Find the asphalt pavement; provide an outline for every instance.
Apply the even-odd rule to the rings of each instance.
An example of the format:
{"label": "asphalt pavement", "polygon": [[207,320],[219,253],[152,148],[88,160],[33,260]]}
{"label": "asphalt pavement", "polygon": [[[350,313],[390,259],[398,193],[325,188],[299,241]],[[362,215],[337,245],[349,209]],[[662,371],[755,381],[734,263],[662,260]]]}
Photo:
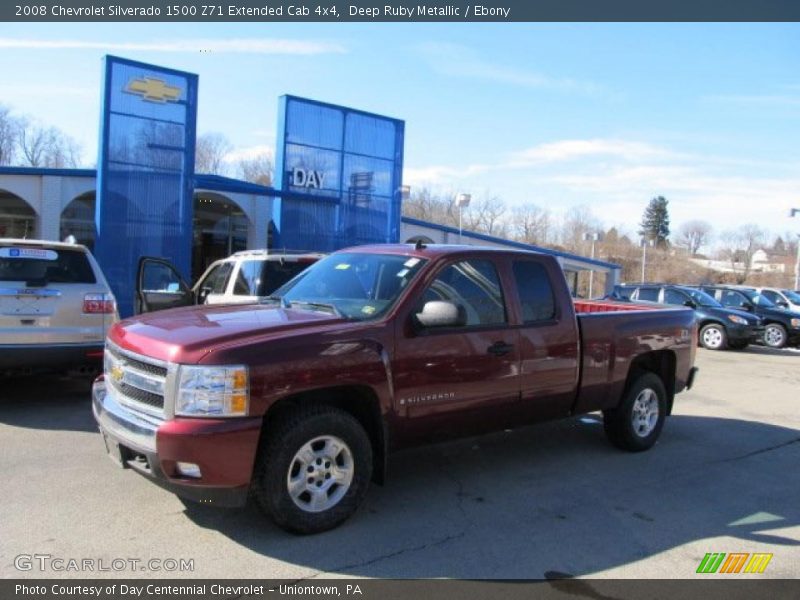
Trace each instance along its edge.
{"label": "asphalt pavement", "polygon": [[[327,579],[333,577],[516,579],[552,577],[691,578],[707,552],[773,553],[773,557],[761,577],[796,578],[800,575],[800,393],[800,351],[751,348],[741,352],[698,352],[699,375],[694,389],[677,397],[674,414],[667,422],[659,442],[650,452],[627,454],[607,444],[598,414],[405,451],[391,457],[386,486],[372,486],[364,508],[341,528],[317,536],[300,537],[283,532],[252,507],[233,510],[188,504],[129,470],[121,470],[108,459],[91,415],[88,387],[85,382],[43,377],[0,382],[0,533],[0,577],[162,577]],[[92,560],[95,570],[62,570],[86,560]],[[194,570],[174,571],[182,560]]]}

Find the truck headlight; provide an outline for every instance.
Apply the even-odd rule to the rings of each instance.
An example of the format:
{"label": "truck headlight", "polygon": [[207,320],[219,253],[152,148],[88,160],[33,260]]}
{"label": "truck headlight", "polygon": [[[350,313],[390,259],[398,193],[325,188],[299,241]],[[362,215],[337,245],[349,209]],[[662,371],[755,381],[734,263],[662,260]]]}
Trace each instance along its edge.
{"label": "truck headlight", "polygon": [[249,381],[247,367],[242,365],[228,366],[189,366],[181,365],[178,374],[178,387],[175,414],[183,416],[216,417],[243,416],[247,414],[249,403]]}
{"label": "truck headlight", "polygon": [[727,318],[734,323],[741,325],[747,325],[748,321],[744,318],[736,315],[727,315]]}
{"label": "truck headlight", "polygon": [[800,319],[796,318],[792,318],[790,322],[793,329],[794,327],[795,329],[800,328]]}

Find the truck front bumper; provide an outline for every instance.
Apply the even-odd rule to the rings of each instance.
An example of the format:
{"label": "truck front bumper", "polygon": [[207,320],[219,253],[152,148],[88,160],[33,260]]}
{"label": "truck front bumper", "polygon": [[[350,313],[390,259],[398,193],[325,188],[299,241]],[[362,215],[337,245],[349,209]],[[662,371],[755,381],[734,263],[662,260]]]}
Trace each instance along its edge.
{"label": "truck front bumper", "polygon": [[[260,418],[209,419],[201,418],[178,418],[162,421],[132,411],[115,400],[113,388],[107,387],[101,377],[95,383],[92,390],[93,412],[109,455],[121,468],[131,468],[162,487],[184,498],[206,504],[229,507],[238,507],[246,504],[257,450],[262,422]],[[186,465],[193,465],[192,476],[186,476]]]}

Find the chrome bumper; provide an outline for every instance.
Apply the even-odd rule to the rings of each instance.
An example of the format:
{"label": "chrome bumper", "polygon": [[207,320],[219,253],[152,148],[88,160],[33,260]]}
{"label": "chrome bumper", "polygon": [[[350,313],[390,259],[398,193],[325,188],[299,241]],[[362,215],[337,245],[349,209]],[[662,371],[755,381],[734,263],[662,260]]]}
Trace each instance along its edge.
{"label": "chrome bumper", "polygon": [[162,421],[132,411],[120,404],[115,398],[115,390],[101,381],[96,381],[92,389],[92,404],[94,416],[102,432],[124,446],[140,452],[156,453],[156,432]]}

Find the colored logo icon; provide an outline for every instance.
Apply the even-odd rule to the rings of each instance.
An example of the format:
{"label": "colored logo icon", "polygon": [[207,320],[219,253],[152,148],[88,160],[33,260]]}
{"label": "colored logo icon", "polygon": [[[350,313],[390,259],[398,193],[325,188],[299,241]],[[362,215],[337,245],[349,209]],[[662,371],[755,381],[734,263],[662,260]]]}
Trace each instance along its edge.
{"label": "colored logo icon", "polygon": [[704,557],[701,561],[696,571],[697,573],[708,574],[716,573],[725,574],[754,573],[763,573],[774,555],[770,553],[706,553]]}

